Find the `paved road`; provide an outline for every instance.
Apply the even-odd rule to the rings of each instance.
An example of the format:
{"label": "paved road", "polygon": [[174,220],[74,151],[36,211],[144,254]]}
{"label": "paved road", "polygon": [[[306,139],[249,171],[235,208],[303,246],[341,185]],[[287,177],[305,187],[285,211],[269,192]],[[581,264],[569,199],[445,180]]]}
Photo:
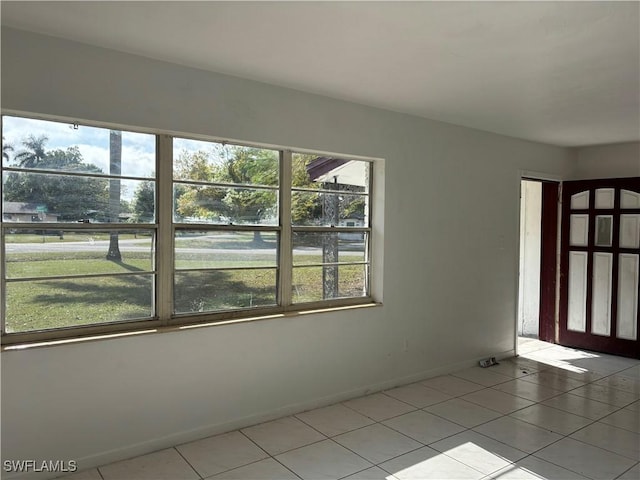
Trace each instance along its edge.
{"label": "paved road", "polygon": [[[107,251],[109,244],[109,240],[100,241],[78,242],[60,242],[55,240],[56,237],[45,237],[45,243],[5,243],[5,251],[8,253],[25,253],[48,252],[78,252]],[[132,251],[150,251],[149,239],[140,239],[138,240],[120,240],[119,243],[121,250]]]}
{"label": "paved road", "polygon": [[[5,244],[5,252],[9,255],[13,253],[68,252],[105,252],[108,250],[109,242],[108,240],[77,242],[60,242],[55,240],[55,237],[45,237],[45,243],[9,243]],[[178,249],[180,253],[209,254],[231,254],[254,255],[275,255],[275,249],[260,248],[242,249],[220,248],[186,248],[182,247]],[[150,252],[150,245],[148,239],[120,239],[119,244],[120,249],[123,253],[130,252]],[[315,248],[308,247],[294,249],[294,254],[308,254],[321,253],[321,248]],[[342,250],[339,255],[356,255],[360,252],[350,250],[346,251]]]}

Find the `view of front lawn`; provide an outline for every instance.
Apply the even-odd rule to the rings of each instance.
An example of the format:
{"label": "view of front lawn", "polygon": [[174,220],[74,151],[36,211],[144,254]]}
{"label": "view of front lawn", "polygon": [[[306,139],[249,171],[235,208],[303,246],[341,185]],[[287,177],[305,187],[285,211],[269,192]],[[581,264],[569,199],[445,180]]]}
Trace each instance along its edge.
{"label": "view of front lawn", "polygon": [[[5,261],[7,280],[6,331],[11,333],[149,318],[153,316],[153,266],[150,236],[128,234],[119,235],[121,261],[106,260],[109,237],[107,233],[65,231],[63,236],[28,234],[5,234],[6,250]],[[174,307],[176,313],[195,313],[272,305],[276,305],[277,257],[275,234],[268,234],[256,242],[253,232],[233,232],[222,235],[207,235],[198,232],[175,238],[175,268]],[[295,251],[295,263],[302,266],[294,268],[293,297],[296,303],[321,300],[323,296],[322,267],[303,266],[321,261],[321,249],[312,246]],[[339,296],[362,296],[364,292],[365,267],[361,265],[340,265],[339,270]],[[340,253],[340,262],[363,261],[362,244],[352,251]],[[127,274],[95,277],[75,277],[81,275],[98,275]]]}
{"label": "view of front lawn", "polygon": [[[293,304],[366,295],[369,193],[372,168],[368,161],[293,152],[289,155],[278,149],[172,137],[171,169],[155,169],[169,152],[157,152],[158,137],[153,134],[74,124],[31,118],[7,116],[3,117],[2,202],[2,231],[5,332],[12,333],[156,318],[158,284],[158,279],[173,283],[172,307],[174,315],[191,315],[277,305],[278,287],[290,290]],[[291,225],[292,252],[279,251],[279,224]],[[173,211],[160,214],[157,201],[170,195]],[[290,204],[284,212],[279,199],[282,189],[290,190]],[[155,251],[155,235],[161,235],[161,243],[173,251]],[[292,264],[291,280],[278,269]],[[155,226],[169,224],[175,229],[173,240],[169,231]],[[168,270],[156,271],[158,263]]]}

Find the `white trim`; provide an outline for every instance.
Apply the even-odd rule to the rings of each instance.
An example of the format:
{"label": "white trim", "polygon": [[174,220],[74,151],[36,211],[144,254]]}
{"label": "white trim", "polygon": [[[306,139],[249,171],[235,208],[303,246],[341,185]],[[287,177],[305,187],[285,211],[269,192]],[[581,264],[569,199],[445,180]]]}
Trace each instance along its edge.
{"label": "white trim", "polygon": [[[213,436],[237,430],[310,410],[327,406],[423,380],[447,374],[477,365],[479,360],[491,356],[500,359],[514,357],[515,350],[509,350],[500,353],[488,354],[482,357],[469,359],[442,367],[427,369],[414,374],[381,382],[361,386],[319,398],[315,398],[282,406],[271,410],[240,418],[232,421],[211,424],[175,433],[151,440],[127,445],[120,448],[105,451],[77,459],[78,471],[93,468],[129,458],[135,457],[178,445]],[[8,480],[14,480],[32,478],[32,473],[2,476]]]}
{"label": "white trim", "polygon": [[560,183],[564,180],[562,176],[555,174],[519,169],[518,173],[521,179],[528,180],[551,181]]}

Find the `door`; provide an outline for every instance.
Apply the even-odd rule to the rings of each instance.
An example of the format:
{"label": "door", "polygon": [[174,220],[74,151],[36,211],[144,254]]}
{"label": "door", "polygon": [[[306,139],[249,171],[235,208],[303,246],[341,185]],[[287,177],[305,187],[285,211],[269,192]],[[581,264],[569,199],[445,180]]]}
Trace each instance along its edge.
{"label": "door", "polygon": [[560,280],[559,344],[636,358],[640,358],[640,343],[638,335],[640,323],[638,300],[640,293],[640,177],[564,182],[562,189],[562,226]]}
{"label": "door", "polygon": [[559,182],[542,181],[542,190],[541,220],[540,285],[539,324],[539,339],[548,342],[556,343],[556,305],[557,293],[556,289],[557,267],[558,212]]}

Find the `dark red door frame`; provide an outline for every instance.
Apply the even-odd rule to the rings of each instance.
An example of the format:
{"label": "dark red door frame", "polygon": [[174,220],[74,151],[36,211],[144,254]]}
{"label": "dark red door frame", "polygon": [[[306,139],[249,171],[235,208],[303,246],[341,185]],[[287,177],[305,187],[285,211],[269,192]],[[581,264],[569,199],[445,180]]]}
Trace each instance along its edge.
{"label": "dark red door frame", "polygon": [[556,294],[558,229],[559,181],[544,180],[533,178],[523,177],[521,181],[528,181],[541,183],[542,190],[541,207],[541,245],[539,270],[540,278],[539,323],[538,336],[539,340],[556,343],[557,339],[556,334]]}
{"label": "dark red door frame", "polygon": [[558,222],[559,182],[542,181],[541,233],[540,290],[539,319],[539,339],[548,342],[556,343],[556,294],[557,262]]}

